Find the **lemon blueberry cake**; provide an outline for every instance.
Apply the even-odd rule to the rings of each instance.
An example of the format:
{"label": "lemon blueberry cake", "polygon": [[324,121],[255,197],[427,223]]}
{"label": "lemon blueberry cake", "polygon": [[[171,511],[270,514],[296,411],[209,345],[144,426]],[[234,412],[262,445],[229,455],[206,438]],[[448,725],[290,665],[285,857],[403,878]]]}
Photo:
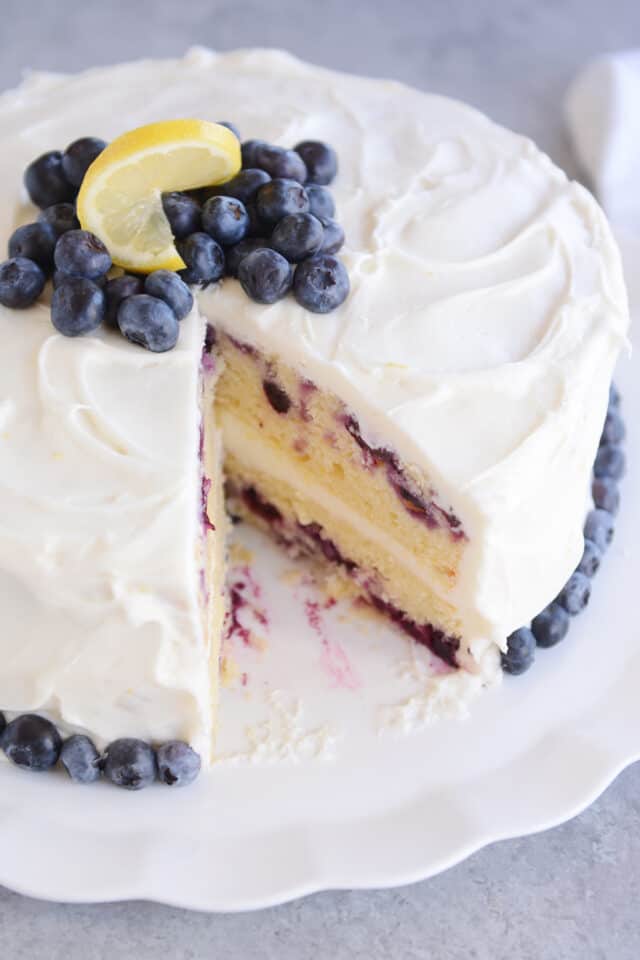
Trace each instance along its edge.
{"label": "lemon blueberry cake", "polygon": [[[224,599],[226,497],[229,511],[265,528],[289,548],[317,558],[342,577],[352,593],[428,647],[450,667],[492,679],[503,667],[517,673],[531,662],[532,646],[556,643],[588,597],[588,582],[611,535],[623,455],[621,423],[614,396],[598,456],[586,551],[583,531],[590,479],[605,419],[613,366],[626,334],[628,314],[619,256],[603,214],[589,193],[564,175],[534,145],[463,104],[391,83],[332,73],[275,51],[194,52],[180,60],[144,61],[67,76],[35,74],[0,99],[0,129],[12,148],[3,152],[0,227],[11,258],[0,266],[0,652],[0,707],[13,717],[3,734],[4,749],[18,764],[41,770],[61,759],[76,780],[106,775],[123,786],[140,787],[158,774],[167,783],[188,782],[212,756]],[[51,721],[72,736],[63,744]]]}

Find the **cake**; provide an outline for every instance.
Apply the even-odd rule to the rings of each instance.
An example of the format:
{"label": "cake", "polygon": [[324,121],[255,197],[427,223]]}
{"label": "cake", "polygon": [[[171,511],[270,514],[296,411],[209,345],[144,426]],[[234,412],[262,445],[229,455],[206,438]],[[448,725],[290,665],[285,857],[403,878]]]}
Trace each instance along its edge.
{"label": "cake", "polygon": [[197,48],[178,60],[135,62],[70,76],[34,74],[0,99],[0,129],[10,148],[1,155],[0,243],[35,214],[20,186],[24,169],[39,154],[90,133],[109,140],[142,124],[179,117],[231,118],[243,135],[287,146],[309,139],[331,143],[341,165],[332,189],[346,241],[340,255],[348,273],[351,293],[338,308],[321,316],[288,296],[270,305],[253,302],[233,277],[199,290],[173,351],[148,353],[107,328],[72,340],[55,333],[47,300],[19,312],[0,307],[0,707],[11,714],[43,712],[64,730],[88,733],[100,747],[121,737],[188,741],[208,762],[214,755],[219,655],[225,608],[225,539],[228,511],[265,529],[287,548],[315,558],[342,578],[352,594],[431,649],[448,667],[490,680],[498,676],[507,638],[552,602],[581,560],[591,472],[605,418],[612,372],[627,331],[628,313],[619,255],[604,216],[589,192],[563,174],[530,141],[496,125],[469,106],[393,83],[333,73],[276,51],[256,50],[220,54]]}

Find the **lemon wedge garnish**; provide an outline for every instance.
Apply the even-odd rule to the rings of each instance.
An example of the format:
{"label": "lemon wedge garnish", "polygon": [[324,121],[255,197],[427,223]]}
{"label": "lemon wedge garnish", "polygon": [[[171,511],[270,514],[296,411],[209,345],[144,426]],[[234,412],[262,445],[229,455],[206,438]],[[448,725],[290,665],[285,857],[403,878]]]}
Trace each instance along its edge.
{"label": "lemon wedge garnish", "polygon": [[186,266],[178,252],[162,204],[162,193],[188,190],[222,183],[234,176],[241,168],[240,142],[229,129],[219,124],[193,119],[178,119],[148,124],[126,133],[110,143],[87,170],[77,200],[77,213],[82,227],[98,236],[106,244],[114,263],[126,269],[147,273],[158,269],[179,270]]}

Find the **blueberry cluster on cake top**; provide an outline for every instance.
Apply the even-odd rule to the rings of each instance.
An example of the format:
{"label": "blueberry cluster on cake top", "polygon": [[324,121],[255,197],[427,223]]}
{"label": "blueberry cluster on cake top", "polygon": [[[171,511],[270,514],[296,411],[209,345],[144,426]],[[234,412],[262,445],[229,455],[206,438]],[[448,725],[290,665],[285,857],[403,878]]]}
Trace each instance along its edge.
{"label": "blueberry cluster on cake top", "polygon": [[[173,349],[179,336],[179,323],[190,311],[194,302],[188,284],[204,288],[227,277],[237,278],[248,297],[260,304],[273,304],[291,292],[299,304],[313,313],[327,313],[342,304],[349,292],[349,278],[343,263],[335,256],[345,241],[344,231],[335,217],[335,203],[328,188],[338,172],[336,151],[321,141],[305,140],[289,150],[260,140],[246,140],[241,146],[242,169],[221,185],[185,192],[175,191],[163,195],[162,206],[185,267],[177,272],[160,268],[143,276],[128,271],[114,274],[111,253],[101,238],[82,228],[75,209],[78,192],[91,165],[109,146],[97,137],[83,137],[70,144],[63,153],[53,150],[35,159],[25,171],[24,182],[32,202],[41,208],[37,221],[17,228],[9,239],[9,259],[0,265],[0,304],[17,310],[31,306],[41,295],[50,276],[54,286],[50,315],[57,330],[67,336],[84,335],[104,325],[119,330],[129,340],[157,353]],[[240,139],[234,124],[224,120],[221,124]]]}

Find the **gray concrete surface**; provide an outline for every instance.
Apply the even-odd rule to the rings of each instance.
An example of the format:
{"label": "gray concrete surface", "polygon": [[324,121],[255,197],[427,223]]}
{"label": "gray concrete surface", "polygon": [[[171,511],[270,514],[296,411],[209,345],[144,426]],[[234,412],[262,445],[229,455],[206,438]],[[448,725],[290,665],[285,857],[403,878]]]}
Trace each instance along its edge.
{"label": "gray concrete surface", "polygon": [[[213,917],[147,904],[72,906],[40,903],[0,889],[0,954],[10,960],[96,960],[100,958],[190,960],[201,958],[303,960],[426,960],[636,960],[640,955],[640,766],[627,770],[592,808],[574,821],[540,836],[497,844],[436,879],[395,891],[327,893],[254,915]],[[279,45],[315,62],[366,74],[391,76],[424,88],[461,97],[536,139],[559,162],[574,172],[562,125],[561,102],[566,85],[578,67],[594,53],[640,44],[640,3],[636,0],[332,0],[271,0],[269,4],[254,0],[104,0],[100,4],[91,0],[0,0],[0,89],[16,84],[24,67],[67,70],[129,58],[178,54],[194,42],[222,48],[261,45]]]}

